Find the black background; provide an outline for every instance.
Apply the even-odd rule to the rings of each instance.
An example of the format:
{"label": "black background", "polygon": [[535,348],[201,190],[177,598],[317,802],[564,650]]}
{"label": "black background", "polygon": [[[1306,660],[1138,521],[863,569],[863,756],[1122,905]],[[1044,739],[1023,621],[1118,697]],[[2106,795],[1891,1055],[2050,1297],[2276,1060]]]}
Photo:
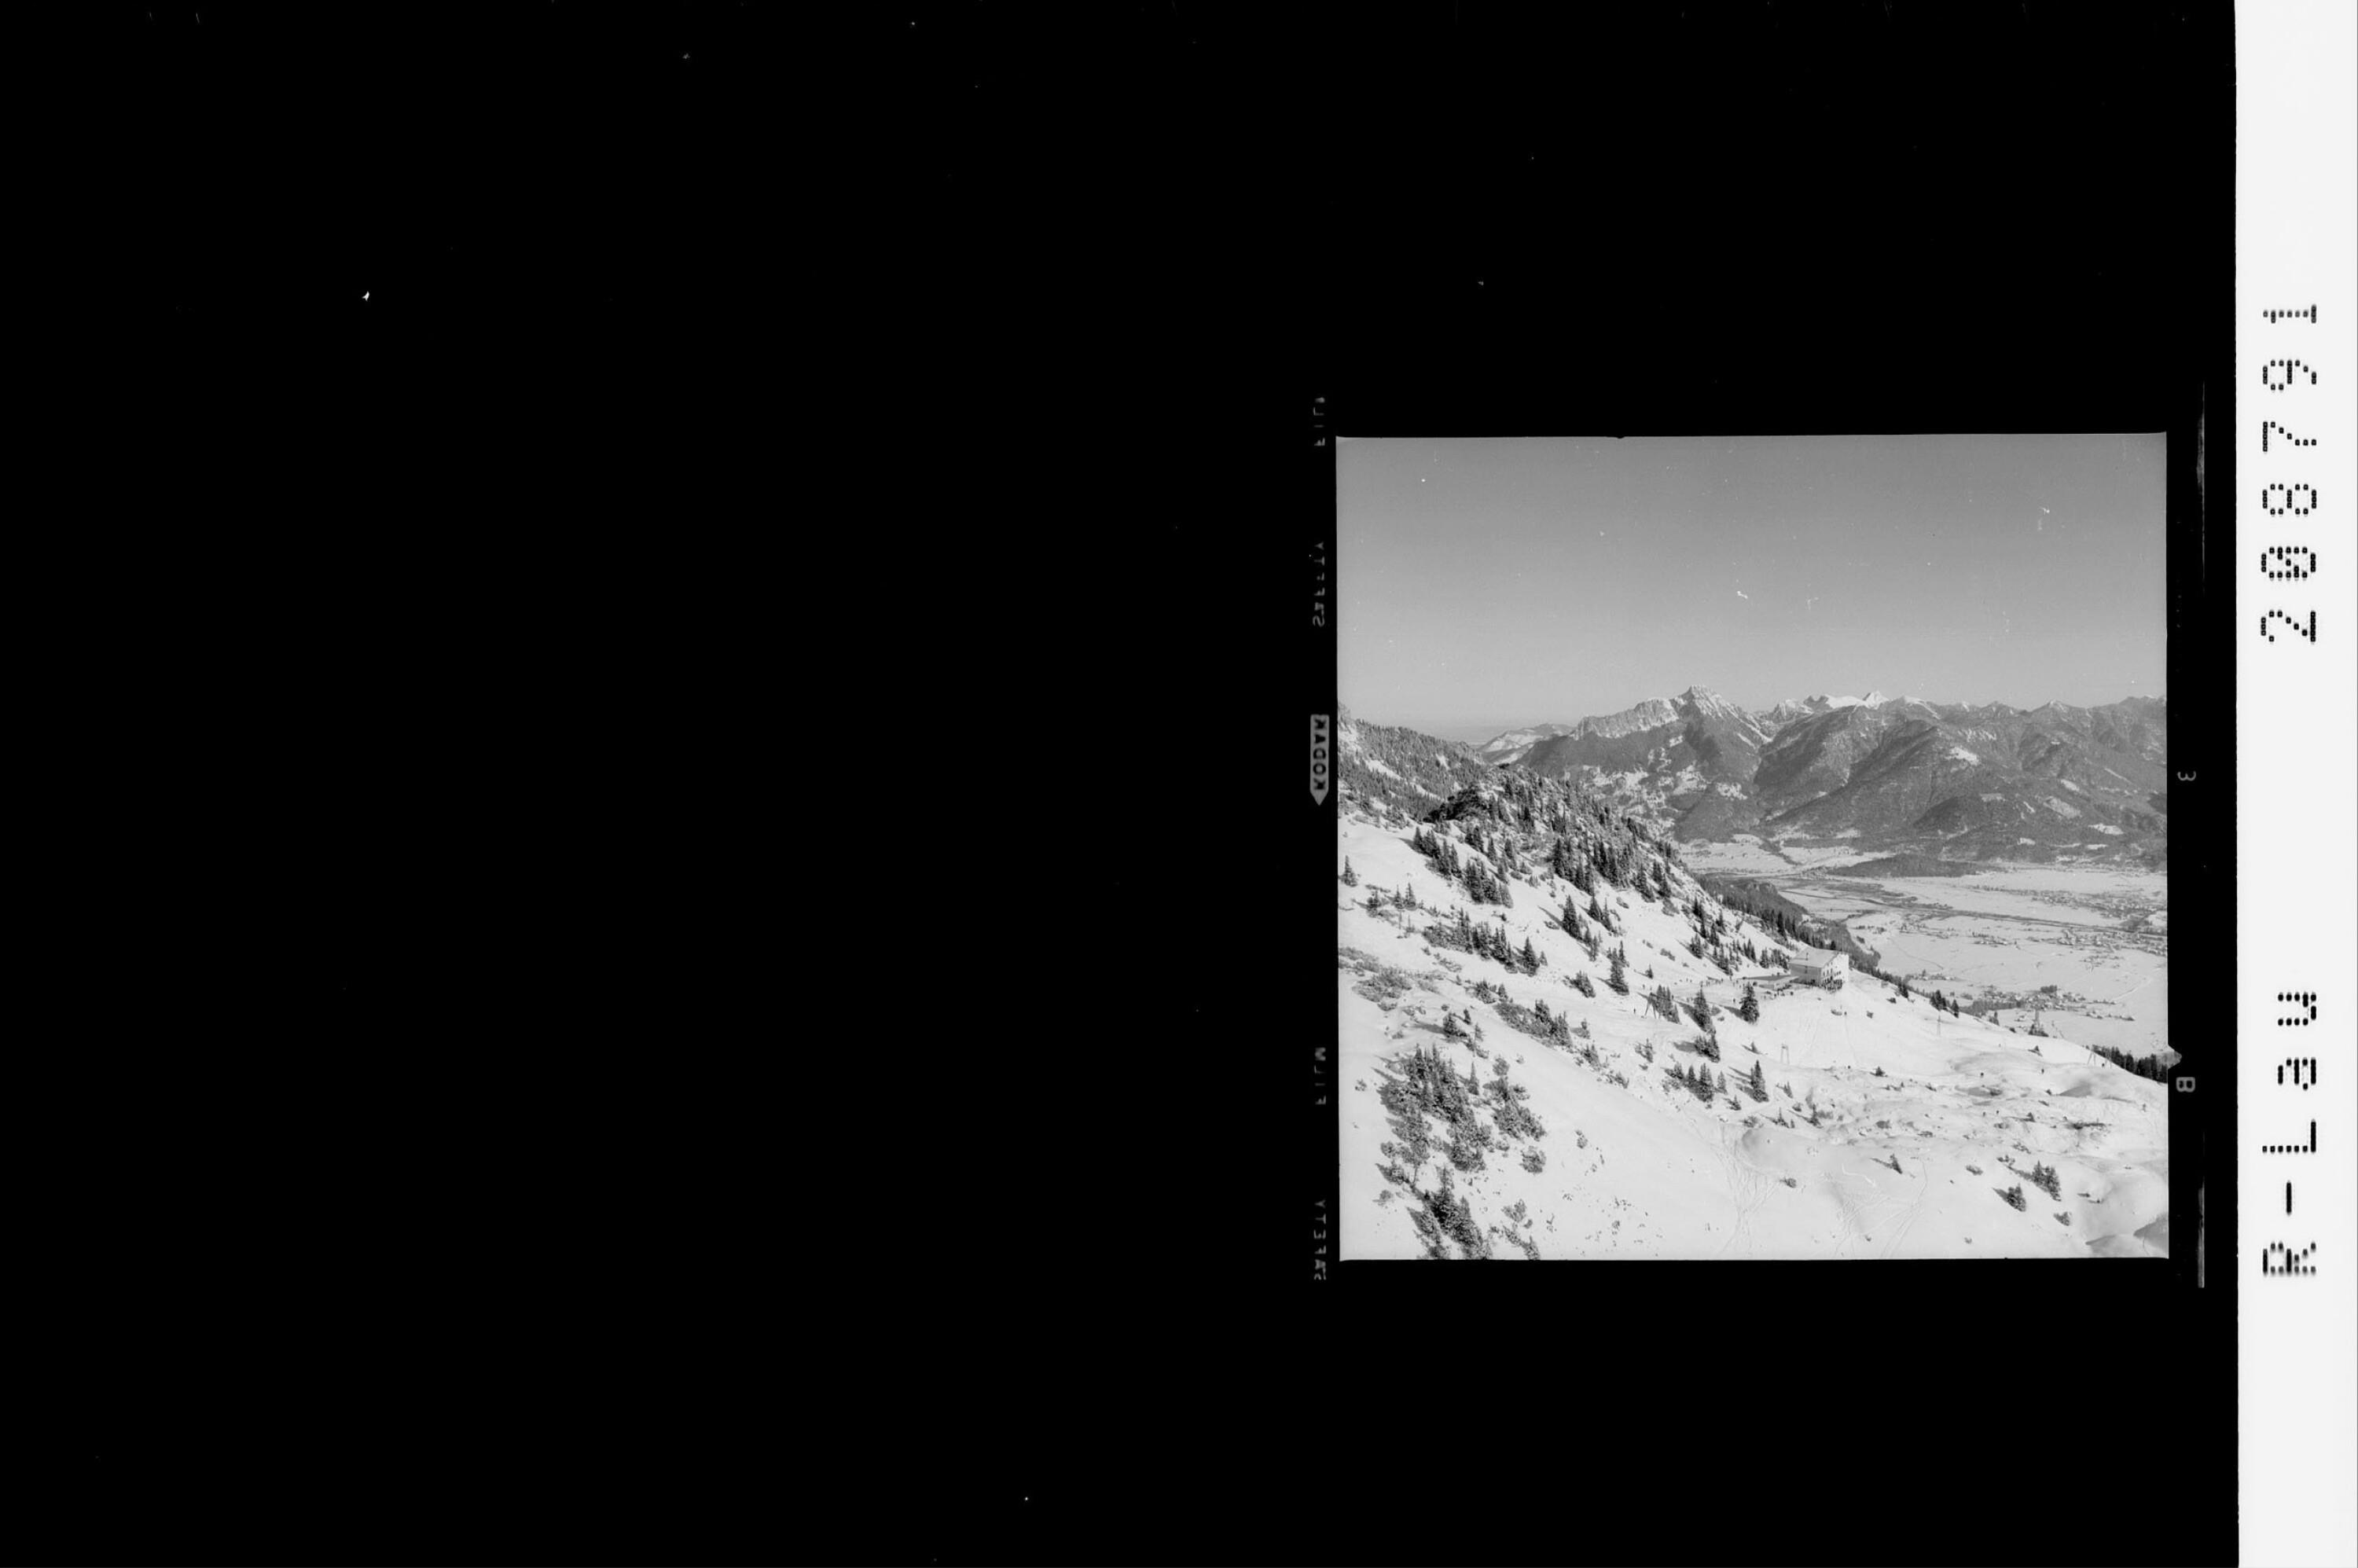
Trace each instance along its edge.
{"label": "black background", "polygon": [[[1307,1046],[1333,1033],[1324,913],[1332,818],[1303,805],[1302,716],[1332,704],[1331,644],[1309,634],[1304,550],[1333,495],[1306,416],[1322,395],[1344,434],[2169,428],[2174,529],[2193,493],[2186,429],[2230,417],[2232,41],[2225,5],[1364,6],[1285,15],[1165,3],[1065,12],[966,5],[810,16],[777,6],[532,5],[97,14],[89,254],[116,524],[74,580],[89,637],[112,889],[74,916],[92,952],[143,954],[92,976],[114,1051],[75,1085],[82,1400],[49,1478],[59,1560],[2224,1562],[2233,1559],[2232,1234],[2213,1234],[2206,1302],[2142,1271],[1496,1271],[1465,1288],[1310,1277],[1321,1164]],[[2173,557],[2173,689],[2212,795],[2178,791],[2174,901],[2232,946],[2227,645],[2200,578]],[[862,869],[906,856],[949,869],[957,896],[921,914],[879,903]],[[2179,995],[2177,1045],[2223,1086],[2225,1024]],[[838,971],[780,973],[779,934],[823,921]],[[1152,914],[1108,961],[1118,911]]]}

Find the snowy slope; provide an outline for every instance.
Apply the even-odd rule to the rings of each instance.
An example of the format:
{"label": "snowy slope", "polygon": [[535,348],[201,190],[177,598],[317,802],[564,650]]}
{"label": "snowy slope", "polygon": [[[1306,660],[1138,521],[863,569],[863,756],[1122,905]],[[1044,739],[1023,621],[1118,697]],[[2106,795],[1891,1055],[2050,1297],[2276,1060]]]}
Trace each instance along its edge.
{"label": "snowy slope", "polygon": [[[1479,1170],[1448,1172],[1498,1258],[1616,1257],[2153,1256],[2168,1246],[2165,1087],[2065,1047],[1942,1012],[1862,975],[1839,993],[1796,986],[1768,967],[1746,967],[1736,979],[1686,951],[1693,923],[1630,890],[1599,886],[1628,956],[1629,996],[1607,989],[1605,969],[1552,920],[1575,891],[1543,873],[1514,881],[1512,909],[1474,904],[1409,843],[1412,831],[1349,813],[1342,824],[1336,871],[1348,859],[1359,886],[1337,886],[1343,1258],[1428,1256],[1431,1245],[1412,1216],[1442,1184],[1449,1130],[1429,1117],[1430,1158],[1395,1181],[1383,1145],[1400,1139],[1378,1092],[1417,1045],[1438,1050],[1454,1074],[1490,1081],[1500,1060],[1545,1131],[1538,1139],[1497,1136]],[[1717,1096],[1706,1106],[1662,1072],[1701,1032],[1689,1017],[1671,1024],[1642,1000],[1658,981],[1730,1011],[1715,1022],[1730,1088],[1759,1061],[1770,1087],[1768,1103]],[[1422,929],[1464,910],[1544,956],[1536,976],[1425,941]],[[1526,1008],[1541,1000],[1591,1032],[1598,1063],[1515,1027],[1471,989],[1478,979]],[[1369,891],[1412,889],[1424,911],[1367,908]],[[1479,1041],[1447,1037],[1441,1015],[1471,1008]],[[1747,976],[1756,980],[1763,1011],[1756,1025],[1734,1015]],[[1763,931],[1704,899],[1731,921],[1730,940],[1768,946]],[[2056,1199],[2028,1180],[2034,1160],[2061,1173]],[[1520,835],[1541,868],[1552,835],[1537,829]],[[1669,873],[1681,905],[1701,892],[1682,871]],[[2027,1206],[2017,1213],[1995,1191],[2020,1183]],[[1594,1000],[1571,987],[1577,969],[1596,985]],[[2053,1060],[2030,1046],[2070,1050],[2079,1060]],[[1524,1169],[1528,1148],[1544,1155],[1543,1170]],[[1462,860],[1488,863],[1460,842]]]}

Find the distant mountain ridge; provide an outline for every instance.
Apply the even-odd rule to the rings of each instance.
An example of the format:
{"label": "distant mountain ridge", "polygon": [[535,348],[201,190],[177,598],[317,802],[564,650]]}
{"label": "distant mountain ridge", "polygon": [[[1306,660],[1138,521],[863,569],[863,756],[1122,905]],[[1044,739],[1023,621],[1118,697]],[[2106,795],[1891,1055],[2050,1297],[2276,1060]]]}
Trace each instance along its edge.
{"label": "distant mountain ridge", "polygon": [[1942,704],[1913,697],[1820,695],[1789,699],[1756,714],[1699,686],[1673,697],[1647,699],[1619,712],[1511,730],[1476,748],[1434,741],[1387,741],[1384,751],[1435,757],[1433,775],[1416,781],[1422,799],[1437,803],[1470,759],[1482,765],[1526,767],[1541,777],[1576,783],[1688,841],[1728,838],[1738,833],[1862,840],[1862,847],[1905,849],[1957,858],[2049,858],[2059,852],[2154,860],[2167,855],[2167,698],[2135,697],[2100,707]]}

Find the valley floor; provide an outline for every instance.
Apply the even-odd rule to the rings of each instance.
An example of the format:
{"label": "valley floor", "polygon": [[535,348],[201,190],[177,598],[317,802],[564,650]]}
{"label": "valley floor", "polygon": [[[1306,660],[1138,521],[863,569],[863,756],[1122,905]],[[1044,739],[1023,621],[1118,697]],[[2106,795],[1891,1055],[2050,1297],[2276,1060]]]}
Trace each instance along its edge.
{"label": "valley floor", "polygon": [[[2166,875],[2134,866],[1994,863],[1968,877],[1860,879],[1805,849],[1775,871],[1757,862],[1769,851],[1756,843],[1682,847],[1682,855],[1698,870],[1729,869],[1762,878],[1814,915],[1843,922],[1854,939],[1879,955],[1879,968],[1923,989],[1937,988],[1963,1000],[2024,999],[2025,1005],[2000,1007],[1994,1019],[2026,1030],[2036,1018],[2051,1035],[2140,1055],[2169,1052]],[[2059,991],[2038,1014],[2028,1000],[2051,983]]]}

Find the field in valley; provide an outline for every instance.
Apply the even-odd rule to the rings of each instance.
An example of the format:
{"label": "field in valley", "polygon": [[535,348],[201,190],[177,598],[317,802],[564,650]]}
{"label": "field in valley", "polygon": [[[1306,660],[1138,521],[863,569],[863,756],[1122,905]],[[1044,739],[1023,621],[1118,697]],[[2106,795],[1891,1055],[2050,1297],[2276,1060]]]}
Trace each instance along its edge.
{"label": "field in valley", "polygon": [[2029,1002],[2049,984],[2059,989],[2046,1003],[2041,1027],[2066,1040],[2147,1054],[2169,1050],[2167,876],[2122,864],[1993,864],[1970,876],[1858,878],[1844,869],[1869,857],[1834,847],[1775,849],[1749,841],[1681,848],[1691,868],[1761,877],[1813,914],[1842,922],[1857,942],[1878,954],[1883,970],[1973,1003],[1985,998],[2000,1003],[1995,1021],[2027,1029],[2035,1015]]}

